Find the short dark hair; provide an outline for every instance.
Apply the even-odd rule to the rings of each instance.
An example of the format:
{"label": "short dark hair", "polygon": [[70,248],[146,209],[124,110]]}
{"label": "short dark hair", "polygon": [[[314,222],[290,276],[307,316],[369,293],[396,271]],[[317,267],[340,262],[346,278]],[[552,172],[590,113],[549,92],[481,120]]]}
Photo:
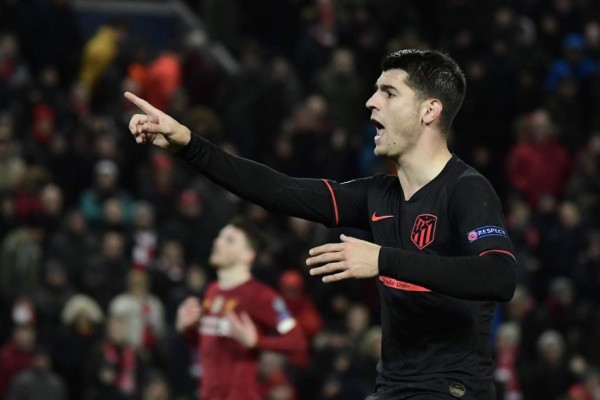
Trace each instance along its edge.
{"label": "short dark hair", "polygon": [[265,247],[265,240],[264,236],[260,230],[253,224],[249,221],[243,217],[238,216],[233,218],[228,224],[243,232],[250,247],[257,254],[261,252]]}
{"label": "short dark hair", "polygon": [[464,73],[455,61],[447,54],[437,51],[429,51],[410,49],[403,49],[391,53],[384,57],[381,66],[383,72],[392,69],[401,69],[407,72],[408,76],[406,83],[415,93],[420,100],[435,98],[441,101],[443,108],[439,124],[444,132],[448,130],[454,118],[462,105],[466,91],[466,81]]}

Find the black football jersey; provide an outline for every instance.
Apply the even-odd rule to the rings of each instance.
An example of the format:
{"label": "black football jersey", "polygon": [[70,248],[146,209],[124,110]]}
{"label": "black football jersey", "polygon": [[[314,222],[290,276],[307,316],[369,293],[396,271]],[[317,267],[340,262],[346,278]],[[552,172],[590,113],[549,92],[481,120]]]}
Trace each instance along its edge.
{"label": "black football jersey", "polygon": [[[492,381],[493,364],[489,345],[491,322],[496,303],[458,299],[432,291],[427,288],[381,275],[378,278],[383,336],[382,355],[378,370],[377,386],[390,395],[376,398],[401,399],[419,393],[434,391],[457,398],[479,400]],[[383,246],[442,256],[484,255],[488,252],[513,253],[511,241],[507,235],[500,201],[490,183],[480,174],[454,155],[439,175],[406,201],[397,176],[378,175],[341,184],[326,182],[331,191],[338,226],[357,226],[372,232],[375,243]]]}

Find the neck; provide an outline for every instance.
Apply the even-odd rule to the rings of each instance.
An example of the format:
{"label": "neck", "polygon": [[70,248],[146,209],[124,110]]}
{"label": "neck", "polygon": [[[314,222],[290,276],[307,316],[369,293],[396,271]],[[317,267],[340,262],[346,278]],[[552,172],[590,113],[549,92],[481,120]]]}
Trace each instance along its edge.
{"label": "neck", "polygon": [[220,289],[229,289],[237,286],[246,282],[251,279],[250,269],[247,265],[241,264],[236,264],[236,265],[224,268],[217,269],[217,276]]}
{"label": "neck", "polygon": [[448,149],[445,136],[434,130],[430,129],[426,129],[420,134],[418,139],[412,147],[407,151],[399,156],[396,161],[397,167],[397,172],[404,194],[406,200],[408,200],[420,189],[436,177],[443,169],[452,156]]}

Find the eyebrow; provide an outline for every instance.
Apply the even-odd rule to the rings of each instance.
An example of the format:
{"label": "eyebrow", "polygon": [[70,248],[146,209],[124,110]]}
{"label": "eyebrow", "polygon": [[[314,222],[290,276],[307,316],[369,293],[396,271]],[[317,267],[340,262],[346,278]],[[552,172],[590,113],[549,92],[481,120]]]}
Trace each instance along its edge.
{"label": "eyebrow", "polygon": [[398,92],[398,91],[394,86],[386,84],[384,84],[378,85],[377,83],[375,85],[374,84],[375,90],[387,91],[391,91]]}

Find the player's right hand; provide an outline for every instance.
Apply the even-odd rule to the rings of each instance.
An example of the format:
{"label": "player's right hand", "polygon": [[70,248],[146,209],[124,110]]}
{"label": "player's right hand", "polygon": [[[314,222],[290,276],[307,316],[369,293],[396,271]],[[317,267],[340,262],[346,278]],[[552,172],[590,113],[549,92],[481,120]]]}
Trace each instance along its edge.
{"label": "player's right hand", "polygon": [[185,146],[191,140],[191,134],[190,130],[168,115],[151,105],[151,104],[130,92],[125,92],[124,96],[141,110],[145,114],[135,114],[130,118],[129,129],[138,144],[146,143],[150,143],[171,152],[175,152]]}
{"label": "player's right hand", "polygon": [[202,314],[202,310],[200,302],[197,297],[188,297],[182,302],[178,308],[177,312],[177,316],[176,327],[177,331],[182,332],[191,327],[199,322]]}

